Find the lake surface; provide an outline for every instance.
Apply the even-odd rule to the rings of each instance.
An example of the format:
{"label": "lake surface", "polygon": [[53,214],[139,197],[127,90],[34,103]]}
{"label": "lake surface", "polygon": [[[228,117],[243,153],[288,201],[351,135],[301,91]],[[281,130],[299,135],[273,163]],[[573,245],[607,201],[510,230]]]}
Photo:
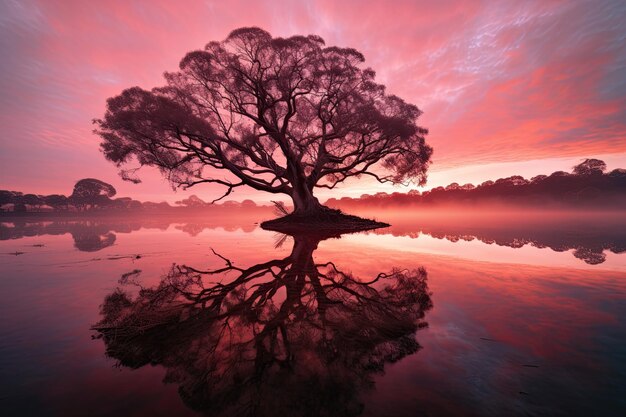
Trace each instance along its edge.
{"label": "lake surface", "polygon": [[322,240],[313,236],[283,236],[257,228],[255,218],[203,219],[134,218],[121,220],[91,219],[5,219],[0,222],[0,408],[2,416],[184,416],[188,415],[463,416],[621,416],[626,415],[626,226],[625,216],[572,218],[554,215],[520,219],[489,217],[474,221],[433,216],[377,213],[378,220],[391,219],[392,228]]}

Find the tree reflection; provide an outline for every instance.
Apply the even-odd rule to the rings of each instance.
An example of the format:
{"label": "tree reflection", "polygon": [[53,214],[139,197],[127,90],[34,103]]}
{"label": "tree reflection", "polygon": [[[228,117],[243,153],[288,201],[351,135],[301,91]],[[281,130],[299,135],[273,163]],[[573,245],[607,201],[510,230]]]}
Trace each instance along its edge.
{"label": "tree reflection", "polygon": [[252,231],[257,227],[254,223],[241,217],[200,219],[194,218],[181,220],[173,217],[164,217],[144,218],[136,216],[130,217],[123,218],[100,218],[94,219],[68,218],[48,221],[40,220],[27,220],[21,219],[8,222],[0,222],[0,240],[16,239],[35,236],[71,234],[74,241],[74,247],[80,251],[89,252],[95,252],[113,245],[116,241],[116,233],[130,233],[145,228],[165,230],[172,225],[176,228],[192,236],[196,235],[207,229],[223,228],[228,231],[241,230],[247,233]]}
{"label": "tree reflection", "polygon": [[80,230],[76,229],[72,234],[74,241],[74,247],[79,250],[85,252],[95,252],[101,250],[114,244],[116,240],[116,234],[109,232],[99,234],[87,228],[84,230]]}
{"label": "tree reflection", "polygon": [[[417,220],[413,216],[393,218],[391,227],[377,230],[372,233],[417,238],[423,233],[438,239],[446,239],[453,242],[478,240],[484,243],[517,248],[529,245],[539,248],[548,248],[558,252],[571,251],[575,257],[588,264],[595,265],[605,263],[608,253],[621,254],[626,252],[626,220],[622,215],[615,218],[567,219],[544,219],[520,218],[498,222],[490,216],[486,222],[450,218],[446,216]],[[256,229],[256,224],[247,217],[234,215],[210,217],[136,216],[88,219],[71,217],[47,221],[18,219],[0,223],[0,240],[15,239],[32,236],[72,234],[74,245],[78,250],[92,252],[108,247],[116,242],[116,234],[133,232],[145,228],[164,230],[171,226],[193,237],[208,229],[222,228],[227,231],[241,230],[247,233]]]}
{"label": "tree reflection", "polygon": [[157,287],[143,288],[137,281],[137,273],[127,274],[121,282],[140,286],[137,295],[118,289],[106,297],[101,308],[102,319],[94,328],[105,343],[107,353],[125,367],[138,368],[148,364],[160,364],[167,370],[165,381],[178,384],[180,396],[191,407],[209,414],[226,415],[359,415],[363,409],[361,398],[364,391],[372,387],[374,375],[383,371],[385,364],[397,361],[420,350],[414,333],[426,325],[424,314],[432,307],[425,270],[396,270],[378,274],[367,282],[339,269],[333,262],[317,263],[312,256],[321,238],[301,235],[293,237],[293,249],[289,256],[244,268],[219,255],[226,264],[222,269],[200,270],[185,265],[174,265]]}

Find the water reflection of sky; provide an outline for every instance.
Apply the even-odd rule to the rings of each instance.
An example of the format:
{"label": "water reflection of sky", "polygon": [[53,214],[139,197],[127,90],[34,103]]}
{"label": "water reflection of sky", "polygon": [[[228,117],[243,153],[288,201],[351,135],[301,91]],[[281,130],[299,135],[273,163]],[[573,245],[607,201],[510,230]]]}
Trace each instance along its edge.
{"label": "water reflection of sky", "polygon": [[[622,344],[626,337],[626,297],[625,254],[607,253],[605,262],[592,266],[572,256],[572,251],[558,252],[526,245],[521,248],[485,244],[479,240],[454,242],[421,234],[417,237],[368,234],[358,234],[322,241],[313,255],[316,262],[332,261],[355,276],[365,279],[395,267],[411,269],[425,266],[434,307],[425,315],[430,327],[415,334],[422,349],[385,368],[385,373],[375,377],[375,389],[363,396],[364,415],[419,415],[420,411],[436,415],[492,415],[543,414],[587,415],[601,411],[601,415],[620,415],[625,408],[623,388],[626,384],[626,352]],[[276,235],[257,229],[249,231],[206,228],[192,236],[178,223],[158,228],[117,231],[113,244],[88,253],[77,248],[72,234],[42,235],[0,241],[0,315],[0,367],[2,371],[3,408],[25,414],[82,415],[87,406],[96,415],[124,415],[139,413],[193,414],[181,403],[175,384],[163,384],[164,368],[146,366],[136,370],[114,367],[115,360],[105,357],[101,340],[90,341],[90,327],[99,320],[99,305],[117,287],[121,275],[140,268],[142,285],[154,287],[175,262],[201,268],[220,268],[225,262],[211,253],[210,247],[242,268],[290,255],[291,241],[275,249]],[[20,250],[21,255],[7,255]]]}
{"label": "water reflection of sky", "polygon": [[[626,270],[626,258],[618,255],[626,251],[626,217],[622,214],[611,217],[582,217],[554,216],[519,218],[510,218],[500,215],[494,218],[454,218],[448,219],[444,216],[422,218],[417,214],[413,217],[405,215],[398,216],[390,212],[392,227],[343,237],[343,242],[386,248],[393,251],[399,250],[455,257],[480,261],[548,266],[619,270]],[[43,221],[10,221],[0,222],[0,241],[27,237],[71,234],[76,249],[85,252],[97,252],[116,243],[117,236],[142,230],[142,234],[154,233],[161,236],[164,231],[175,235],[177,230],[198,238],[198,242],[209,230],[213,235],[216,230],[251,233],[249,239],[255,241],[262,240],[265,233],[258,229],[257,223],[248,218],[232,217],[222,222],[218,219],[191,218],[184,221],[174,218],[157,216],[153,218],[132,217],[124,220],[82,220],[62,219]],[[17,248],[6,253],[27,252],[24,248]]]}
{"label": "water reflection of sky", "polygon": [[519,248],[499,245],[495,243],[489,244],[476,239],[471,241],[461,240],[454,242],[446,239],[436,238],[426,234],[422,234],[415,238],[404,236],[381,235],[359,235],[345,236],[344,239],[356,245],[366,245],[370,247],[383,247],[387,250],[397,250],[418,253],[446,256],[476,261],[531,265],[551,267],[565,267],[595,270],[602,269],[626,271],[626,255],[613,253],[609,251],[605,251],[606,260],[600,265],[590,265],[573,256],[574,248],[563,252],[557,252],[547,248],[540,248],[527,244]]}

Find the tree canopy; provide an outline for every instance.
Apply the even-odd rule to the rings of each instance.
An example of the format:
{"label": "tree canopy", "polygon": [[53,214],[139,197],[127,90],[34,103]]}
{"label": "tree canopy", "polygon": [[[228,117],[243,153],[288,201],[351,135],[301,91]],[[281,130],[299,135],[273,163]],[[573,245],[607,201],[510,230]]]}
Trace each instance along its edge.
{"label": "tree canopy", "polygon": [[72,202],[81,207],[93,207],[106,205],[111,202],[110,198],[116,195],[116,189],[111,185],[98,179],[90,178],[86,178],[80,180],[75,184],[72,195],[69,197]]}
{"label": "tree canopy", "polygon": [[573,167],[573,173],[577,175],[588,175],[601,174],[605,172],[607,167],[605,162],[598,159],[588,158],[579,164]]}
{"label": "tree canopy", "polygon": [[[104,156],[119,166],[134,162],[159,168],[174,186],[189,187],[203,182],[225,186],[224,197],[238,187],[246,186],[272,193],[283,193],[292,197],[296,211],[316,210],[320,206],[313,194],[314,187],[334,188],[348,178],[369,175],[379,181],[398,183],[409,181],[424,184],[432,150],[425,142],[426,129],[416,124],[422,110],[394,95],[386,94],[384,86],[375,82],[375,71],[363,67],[364,56],[353,48],[326,47],[322,38],[313,35],[275,38],[260,28],[241,28],[233,31],[223,42],[210,42],[204,49],[190,52],[180,61],[180,71],[165,74],[166,85],[148,91],[135,86],[108,100],[104,119],[95,120]],[[129,169],[122,169],[123,178],[137,180]]]}
{"label": "tree canopy", "polygon": [[514,207],[532,207],[544,209],[552,208],[613,210],[623,208],[626,201],[626,170],[618,168],[606,173],[606,162],[596,159],[587,159],[573,167],[572,173],[557,171],[549,175],[536,175],[529,180],[519,175],[486,181],[476,186],[469,184],[461,186],[455,182],[445,187],[441,186],[422,192],[416,191],[405,193],[378,193],[374,195],[365,194],[358,198],[343,197],[339,200],[332,198],[326,202],[329,206],[344,209],[400,206],[411,205],[446,205],[451,206],[462,205],[464,210],[468,208],[468,204],[496,207],[492,204]]}

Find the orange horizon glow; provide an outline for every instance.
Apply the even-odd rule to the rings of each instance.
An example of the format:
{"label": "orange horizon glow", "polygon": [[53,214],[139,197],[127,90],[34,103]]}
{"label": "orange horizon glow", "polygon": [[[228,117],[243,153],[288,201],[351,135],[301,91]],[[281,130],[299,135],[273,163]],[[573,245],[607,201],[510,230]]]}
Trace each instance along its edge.
{"label": "orange horizon glow", "polygon": [[[318,34],[330,45],[353,47],[360,50],[389,91],[420,107],[425,113],[419,123],[431,130],[426,140],[435,148],[427,189],[456,182],[473,184],[513,175],[532,176],[560,170],[568,171],[583,158],[595,157],[606,161],[609,169],[626,168],[626,27],[622,24],[626,11],[623,3],[607,1],[591,4],[580,1],[502,2],[446,1],[437,3],[416,1],[376,2],[318,0],[313,2],[191,1],[180,4],[164,1],[139,2],[113,1],[105,3],[31,0],[0,5],[0,42],[3,52],[0,111],[3,133],[0,139],[0,188],[42,194],[69,193],[78,178],[95,177],[114,185],[120,195],[144,201],[177,201],[193,193],[208,201],[220,195],[218,190],[205,185],[175,193],[154,169],[144,169],[141,185],[126,184],[117,175],[117,168],[101,156],[91,120],[103,116],[106,99],[133,85],[149,88],[163,84],[162,72],[174,70],[186,52],[203,47],[207,42],[224,39],[231,30],[244,26],[260,26],[275,36]],[[413,187],[391,187],[363,179],[329,192],[317,192],[321,200],[381,192],[406,192]],[[276,198],[249,190],[237,190],[231,200],[251,198],[262,203]]]}

